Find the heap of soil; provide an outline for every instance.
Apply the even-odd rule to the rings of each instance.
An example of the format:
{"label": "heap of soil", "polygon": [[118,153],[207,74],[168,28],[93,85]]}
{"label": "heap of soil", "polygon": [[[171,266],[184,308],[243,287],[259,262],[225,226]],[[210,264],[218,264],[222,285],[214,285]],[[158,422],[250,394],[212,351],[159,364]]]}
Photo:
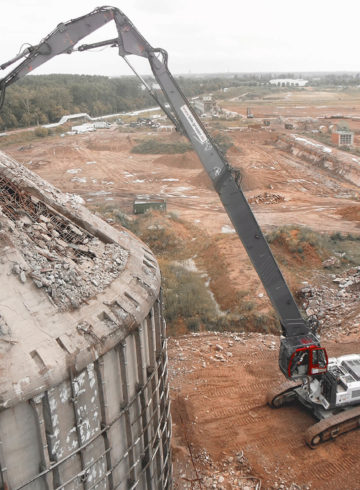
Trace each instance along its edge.
{"label": "heap of soil", "polygon": [[154,160],[154,164],[167,165],[165,166],[178,168],[191,169],[202,168],[201,162],[194,151],[188,151],[182,154],[163,155]]}
{"label": "heap of soil", "polygon": [[202,188],[207,189],[214,189],[213,185],[210,178],[205,170],[203,170],[200,172],[190,181],[193,186]]}
{"label": "heap of soil", "polygon": [[352,221],[360,221],[360,206],[359,206],[353,205],[355,206],[349,206],[341,208],[337,211],[337,215],[338,214],[344,218],[344,219]]}

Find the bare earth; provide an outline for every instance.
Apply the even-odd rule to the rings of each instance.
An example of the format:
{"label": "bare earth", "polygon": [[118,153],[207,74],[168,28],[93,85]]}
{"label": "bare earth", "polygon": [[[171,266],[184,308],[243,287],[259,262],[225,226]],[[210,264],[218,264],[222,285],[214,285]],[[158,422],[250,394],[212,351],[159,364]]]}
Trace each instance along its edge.
{"label": "bare earth", "polygon": [[[170,374],[174,428],[174,467],[176,488],[255,488],[261,480],[262,488],[360,489],[360,432],[351,433],[314,451],[307,448],[303,439],[304,430],[314,422],[312,416],[296,406],[273,410],[265,405],[265,396],[268,389],[282,381],[277,365],[278,338],[256,334],[202,334],[169,340]],[[231,272],[228,280],[234,289],[247,289],[258,298],[260,309],[269,307],[262,288],[238,240],[232,232],[232,227],[195,154],[188,152],[183,155],[137,155],[129,152],[138,137],[160,137],[157,133],[125,134],[112,129],[89,134],[38,139],[26,146],[14,145],[4,148],[7,153],[64,191],[81,195],[90,207],[113,205],[131,215],[133,198],[138,195],[148,194],[166,197],[169,212],[175,212],[184,220],[203,228],[211,235],[223,234],[219,239],[222,255]],[[243,176],[242,182],[248,199],[266,192],[282,196],[278,202],[267,204],[255,202],[252,206],[261,225],[267,231],[276,226],[288,224],[302,224],[318,231],[331,232],[359,233],[359,186],[281,148],[276,143],[280,131],[260,129],[230,133],[236,148],[231,149],[228,156],[232,166],[242,168]],[[339,113],[354,114],[360,107],[359,100],[342,100],[325,92],[312,99],[305,100],[296,94],[282,101],[269,101],[261,106],[261,118],[276,113],[301,117]],[[360,351],[360,339],[357,333],[350,339],[327,345],[331,356]],[[227,108],[245,113],[246,104],[229,102]],[[255,101],[251,108],[256,115],[257,105]]]}
{"label": "bare earth", "polygon": [[[248,487],[253,488],[261,481],[261,488],[324,489],[356,489],[360,488],[359,465],[360,455],[359,432],[352,432],[315,450],[308,449],[304,439],[304,431],[317,421],[300,406],[294,405],[275,410],[266,405],[265,396],[269,389],[284,381],[277,367],[278,341],[276,337],[257,334],[244,335],[218,334],[199,334],[169,341],[170,370],[174,438],[175,477],[179,488],[220,488],[227,489]],[[325,345],[330,355],[336,356],[359,351],[360,342]],[[248,475],[258,477],[249,481]]]}
{"label": "bare earth", "polygon": [[[247,290],[258,299],[264,292],[241,244],[233,232],[233,227],[195,153],[191,151],[181,155],[142,155],[129,153],[138,138],[164,138],[157,133],[145,133],[129,134],[108,130],[102,130],[95,133],[73,136],[46,138],[25,146],[14,145],[5,149],[13,157],[64,191],[79,194],[90,207],[111,205],[117,207],[127,214],[132,214],[132,201],[136,196],[147,194],[166,198],[168,211],[176,213],[180,218],[204,229],[211,235],[222,233],[221,252],[230,269],[231,286],[236,290]],[[283,197],[283,201],[273,204],[252,204],[253,209],[260,224],[265,231],[281,225],[300,224],[319,231],[332,232],[356,233],[360,231],[358,219],[354,220],[350,214],[346,219],[339,212],[350,207],[359,210],[359,187],[276,147],[278,132],[248,130],[231,134],[235,147],[229,151],[229,161],[235,167],[241,168],[243,173],[242,185],[248,198],[264,192],[276,193]],[[265,293],[258,302],[260,310],[269,306]],[[171,135],[174,140],[178,135]]]}

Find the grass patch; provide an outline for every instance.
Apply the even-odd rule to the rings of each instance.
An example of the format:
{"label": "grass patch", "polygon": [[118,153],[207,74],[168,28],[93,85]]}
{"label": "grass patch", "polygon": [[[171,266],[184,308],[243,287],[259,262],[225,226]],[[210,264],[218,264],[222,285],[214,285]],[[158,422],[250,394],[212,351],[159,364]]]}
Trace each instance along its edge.
{"label": "grass patch", "polygon": [[331,248],[334,255],[341,258],[341,262],[344,266],[348,266],[350,264],[356,266],[360,266],[360,235],[348,234],[342,234],[339,232],[334,232],[329,238]]}
{"label": "grass patch", "polygon": [[163,278],[164,296],[164,304],[165,318],[168,325],[169,332],[172,336],[178,333],[178,323],[183,321],[188,331],[198,331],[204,328],[204,324],[212,324],[216,323],[218,317],[215,305],[201,275],[196,272],[190,271],[181,266],[172,264],[168,262],[162,262],[161,269]]}
{"label": "grass patch", "polygon": [[23,146],[25,144],[35,140],[38,138],[42,138],[59,134],[64,132],[68,129],[64,129],[64,127],[52,128],[48,129],[41,126],[39,126],[31,130],[27,130],[16,132],[10,132],[5,135],[0,137],[0,147],[4,148],[10,145],[15,144],[19,144]]}
{"label": "grass patch", "polygon": [[190,143],[180,141],[174,142],[168,142],[160,141],[156,139],[147,139],[139,142],[131,149],[131,153],[142,154],[180,154],[184,153],[193,149]]}
{"label": "grass patch", "polygon": [[[339,257],[339,262],[338,267],[347,267],[350,265],[360,265],[360,235],[350,234],[344,234],[340,232],[334,232],[330,235],[325,233],[318,233],[308,228],[304,227],[288,227],[281,227],[267,235],[268,242],[272,245],[278,260],[287,267],[291,268],[291,257],[308,268],[317,267],[321,267],[320,262],[332,256]],[[283,254],[284,250],[287,254]]]}
{"label": "grass patch", "polygon": [[284,226],[277,229],[266,236],[268,243],[279,246],[286,250],[290,254],[302,261],[308,260],[309,258],[321,260],[327,258],[329,254],[328,239],[326,235],[317,233],[309,228],[303,227]]}
{"label": "grass patch", "polygon": [[280,332],[280,325],[278,320],[273,312],[266,313],[246,312],[243,314],[237,314],[237,315],[230,313],[217,319],[216,323],[206,325],[208,330],[238,332],[259,332],[267,334],[273,334],[278,335]]}
{"label": "grass patch", "polygon": [[168,255],[177,254],[185,245],[182,239],[178,236],[176,232],[169,227],[162,224],[153,224],[143,230],[138,232],[138,236],[143,240],[156,255]]}

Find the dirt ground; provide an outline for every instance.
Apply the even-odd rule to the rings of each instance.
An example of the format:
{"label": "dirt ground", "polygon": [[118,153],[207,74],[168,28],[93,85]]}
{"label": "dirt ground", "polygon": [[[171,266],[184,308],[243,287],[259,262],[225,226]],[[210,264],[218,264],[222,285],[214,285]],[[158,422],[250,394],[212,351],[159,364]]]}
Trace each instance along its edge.
{"label": "dirt ground", "polygon": [[[204,230],[213,237],[222,234],[217,251],[223,256],[234,291],[246,291],[249,300],[256,298],[257,306],[261,312],[269,309],[269,301],[247,256],[210,182],[195,152],[175,155],[146,155],[130,153],[131,149],[138,139],[165,138],[161,134],[154,132],[123,133],[112,129],[80,135],[39,139],[24,146],[17,144],[4,148],[10,155],[64,191],[79,194],[90,208],[97,210],[111,206],[131,215],[133,199],[137,196],[150,195],[166,198],[168,212],[176,214],[183,220]],[[277,147],[276,143],[280,131],[250,130],[230,133],[234,146],[229,151],[228,158],[232,166],[242,168],[242,185],[248,198],[267,192],[281,196],[281,200],[273,204],[251,204],[262,229],[267,232],[275,227],[294,224],[307,226],[320,232],[358,233],[360,229],[358,220],[351,219],[348,209],[360,210],[359,187]],[[178,134],[168,135],[170,141],[178,139]]]}
{"label": "dirt ground", "polygon": [[[304,431],[317,421],[300,406],[294,405],[272,410],[266,403],[266,392],[284,381],[277,366],[278,341],[276,337],[257,334],[196,334],[178,339],[170,339],[169,346],[170,380],[172,389],[173,443],[176,488],[216,488],[221,489],[244,488],[272,488],[331,490],[360,488],[360,448],[358,432],[349,433],[315,450],[308,449],[304,439]],[[360,341],[352,343],[334,343],[325,345],[331,357],[359,351]]]}
{"label": "dirt ground", "polygon": [[[351,433],[314,451],[307,448],[303,439],[304,430],[314,422],[311,416],[295,406],[272,411],[265,403],[266,390],[282,380],[277,364],[278,338],[257,334],[201,334],[170,340],[169,350],[174,442],[174,468],[176,488],[261,488],[269,488],[360,489],[360,454],[359,433]],[[267,309],[268,303],[258,279],[250,264],[226,214],[193,152],[177,155],[138,155],[130,152],[137,139],[163,137],[156,133],[123,133],[114,128],[81,135],[37,139],[24,146],[14,144],[2,149],[29,168],[64,191],[79,194],[90,208],[97,209],[114,206],[131,215],[133,199],[139,194],[166,197],[168,211],[217,238],[217,245],[230,272],[228,279],[234,289],[247,289]],[[248,199],[268,192],[281,196],[275,203],[255,202],[252,206],[258,220],[266,232],[279,225],[304,225],[321,232],[359,233],[360,201],[359,187],[342,177],[277,147],[276,143],[280,128],[229,132],[235,146],[229,151],[228,158],[232,166],[242,169],[242,184]],[[360,100],[342,94],[289,92],[280,99],[248,102],[228,101],[226,108],[244,113],[249,104],[257,117],[298,116],[319,116],[360,113]],[[359,352],[360,340],[357,334],[350,342],[334,343],[327,346],[331,355]]]}
{"label": "dirt ground", "polygon": [[317,117],[324,118],[329,116],[342,115],[358,115],[360,108],[360,98],[357,91],[344,91],[316,90],[316,88],[309,87],[303,90],[297,91],[284,91],[268,95],[263,98],[248,100],[243,100],[247,97],[237,97],[223,103],[222,106],[230,110],[246,115],[247,107],[250,107],[255,118],[259,117],[268,117],[272,118],[280,116],[285,117]]}
{"label": "dirt ground", "polygon": [[[211,189],[208,177],[204,174],[197,156],[192,151],[181,155],[142,155],[129,153],[138,138],[160,138],[159,133],[129,134],[108,130],[87,134],[43,139],[25,146],[15,145],[5,148],[6,152],[25,165],[66,192],[76,193],[83,197],[88,206],[103,205],[116,205],[126,213],[132,214],[132,200],[139,195],[157,195],[167,199],[168,211],[177,213],[181,218],[192,223],[199,224],[211,234],[234,231],[215,191]],[[339,208],[349,206],[349,198],[356,198],[360,195],[358,187],[332,176],[320,169],[279,149],[274,144],[278,133],[250,130],[246,132],[230,133],[236,147],[230,151],[228,158],[233,167],[241,167],[243,174],[243,187],[248,198],[265,190],[280,193],[284,198],[284,202],[265,206],[254,204],[253,209],[260,224],[265,230],[275,226],[295,223],[316,228],[320,231],[333,231],[353,232],[360,229],[355,221],[346,221],[336,213]]]}

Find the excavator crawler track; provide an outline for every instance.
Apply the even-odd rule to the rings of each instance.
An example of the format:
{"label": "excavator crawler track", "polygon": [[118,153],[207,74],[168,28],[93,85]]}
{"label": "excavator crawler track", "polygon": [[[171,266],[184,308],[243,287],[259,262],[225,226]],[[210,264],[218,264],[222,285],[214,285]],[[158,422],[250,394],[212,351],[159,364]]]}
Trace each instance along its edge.
{"label": "excavator crawler track", "polygon": [[305,439],[307,444],[314,449],[323,443],[335,439],[340,435],[353,430],[360,428],[360,407],[345,410],[345,411],[336,415],[324,419],[310,427],[305,434]]}
{"label": "excavator crawler track", "polygon": [[301,385],[295,384],[291,382],[286,382],[274,388],[267,393],[266,400],[268,404],[273,408],[279,408],[286,404],[296,400],[297,396],[295,390],[297,388]]}

